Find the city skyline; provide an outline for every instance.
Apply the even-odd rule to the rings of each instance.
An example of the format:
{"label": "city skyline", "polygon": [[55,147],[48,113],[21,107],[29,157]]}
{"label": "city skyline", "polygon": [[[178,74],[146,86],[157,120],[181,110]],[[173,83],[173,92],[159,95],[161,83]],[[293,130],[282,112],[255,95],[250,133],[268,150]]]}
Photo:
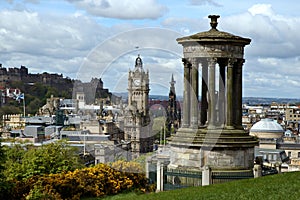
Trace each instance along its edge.
{"label": "city skyline", "polygon": [[119,1],[109,0],[55,0],[51,1],[37,0],[7,0],[0,3],[0,42],[0,63],[5,67],[19,67],[24,64],[28,68],[30,73],[60,73],[71,78],[88,81],[93,77],[102,78],[105,87],[114,92],[125,92],[127,88],[127,74],[129,69],[133,69],[135,59],[140,53],[144,64],[144,68],[150,70],[150,94],[168,95],[169,83],[173,73],[176,83],[176,94],[182,95],[182,82],[183,66],[181,62],[182,54],[182,47],[176,43],[176,38],[200,32],[209,30],[209,14],[220,14],[218,29],[240,36],[253,39],[251,44],[245,48],[245,55],[243,97],[269,97],[300,98],[298,93],[300,84],[299,76],[300,72],[299,54],[300,50],[300,38],[298,34],[300,23],[299,4],[295,1],[274,2],[269,0],[240,2],[226,0],[222,1],[206,0],[190,0],[182,1],[160,0]]}

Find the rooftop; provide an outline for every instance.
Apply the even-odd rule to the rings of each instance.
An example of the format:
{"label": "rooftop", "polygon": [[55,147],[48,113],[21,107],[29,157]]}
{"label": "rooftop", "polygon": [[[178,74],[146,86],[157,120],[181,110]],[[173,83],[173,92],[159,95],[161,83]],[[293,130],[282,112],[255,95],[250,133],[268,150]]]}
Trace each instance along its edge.
{"label": "rooftop", "polygon": [[279,124],[275,121],[273,119],[267,118],[266,119],[262,119],[258,122],[254,124],[250,130],[250,132],[266,132],[279,133],[283,133],[284,131],[280,124]]}

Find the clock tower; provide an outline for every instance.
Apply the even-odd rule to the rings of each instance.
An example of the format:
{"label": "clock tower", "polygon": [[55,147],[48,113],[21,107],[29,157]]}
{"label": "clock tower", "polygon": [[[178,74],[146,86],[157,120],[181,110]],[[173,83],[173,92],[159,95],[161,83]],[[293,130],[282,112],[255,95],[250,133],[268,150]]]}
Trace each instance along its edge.
{"label": "clock tower", "polygon": [[151,133],[152,126],[149,114],[148,99],[150,89],[149,88],[149,71],[145,72],[143,68],[143,64],[142,60],[138,54],[138,56],[135,61],[135,67],[133,71],[129,70],[128,81],[128,105],[125,110],[124,117],[124,124],[125,140],[131,143],[131,154],[133,159],[137,157],[142,153],[149,152],[153,150],[153,144],[154,138]]}

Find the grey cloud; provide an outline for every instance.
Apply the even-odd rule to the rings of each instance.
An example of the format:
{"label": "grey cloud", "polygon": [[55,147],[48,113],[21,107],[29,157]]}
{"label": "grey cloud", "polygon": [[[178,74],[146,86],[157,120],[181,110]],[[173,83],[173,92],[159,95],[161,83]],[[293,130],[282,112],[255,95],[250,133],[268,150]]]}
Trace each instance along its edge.
{"label": "grey cloud", "polygon": [[[168,89],[170,81],[165,79],[173,73],[178,77],[181,69],[181,48],[176,42],[176,38],[181,36],[179,33],[171,30],[155,28],[131,29],[135,26],[120,25],[111,27],[105,27],[96,23],[89,18],[81,15],[67,15],[63,17],[54,15],[46,17],[35,12],[21,11],[0,11],[0,14],[3,20],[0,21],[0,60],[4,67],[17,67],[24,65],[28,67],[30,72],[37,73],[44,72],[61,73],[72,78],[78,78],[85,81],[89,81],[93,77],[103,78],[106,87],[113,91],[122,91],[126,90],[128,69],[132,68],[137,54],[141,54],[144,61],[145,68],[150,70],[150,76],[152,84],[151,91],[153,94],[162,92],[157,88],[163,85]],[[139,45],[138,49],[134,48]]]}
{"label": "grey cloud", "polygon": [[300,25],[300,18],[285,17],[276,15],[272,16],[257,15],[253,16],[249,13],[243,13],[243,14],[226,17],[222,18],[222,22],[219,23],[222,29],[233,33],[240,36],[249,37],[252,39],[251,46],[249,49],[249,53],[251,56],[270,57],[277,57],[284,58],[293,57],[298,55],[300,51],[300,39],[298,36],[298,28]]}
{"label": "grey cloud", "polygon": [[23,11],[0,11],[2,19],[0,22],[0,40],[1,44],[0,51],[0,59],[3,66],[12,67],[17,67],[21,65],[32,66],[39,68],[41,73],[41,71],[72,72],[74,68],[78,68],[83,59],[94,46],[104,40],[113,31],[96,23],[85,17],[81,16],[66,16],[65,18],[61,18],[61,16],[53,16],[49,18],[46,18],[37,14],[38,13]]}
{"label": "grey cloud", "polygon": [[[209,29],[209,19],[205,16],[200,19],[167,18],[162,22],[162,26],[170,28],[175,31],[160,29],[135,29],[135,25],[122,23],[112,27],[105,27],[98,24],[90,18],[81,14],[58,16],[54,14],[45,16],[34,12],[15,11],[0,11],[1,18],[0,23],[0,60],[4,67],[17,67],[21,65],[27,65],[30,71],[36,73],[45,71],[49,72],[62,73],[67,76],[89,80],[93,77],[103,77],[104,85],[112,91],[126,91],[127,83],[127,73],[129,68],[133,68],[135,58],[139,52],[144,60],[145,68],[150,70],[151,90],[153,94],[161,92],[158,88],[168,88],[169,76],[173,72],[177,80],[176,89],[178,95],[182,95],[182,65],[181,61],[182,53],[182,47],[174,40],[182,34],[188,35]],[[279,96],[300,97],[295,91],[299,90],[300,59],[299,55],[300,49],[300,39],[299,35],[300,19],[296,17],[279,16],[274,12],[263,12],[267,14],[245,12],[238,15],[220,16],[218,29],[252,39],[251,44],[245,48],[246,61],[244,67],[244,96]],[[85,0],[68,0],[78,6]],[[107,0],[113,9],[117,10],[114,4]],[[104,2],[101,7],[106,7]],[[101,8],[108,10],[112,8]],[[136,46],[141,47],[136,50]]]}
{"label": "grey cloud", "polygon": [[167,7],[160,4],[155,0],[138,0],[140,1],[125,0],[121,1],[117,0],[104,0],[98,1],[94,0],[90,1],[86,0],[77,1],[71,0],[67,0],[68,2],[73,3],[80,9],[84,10],[88,13],[95,16],[110,18],[127,19],[156,19],[160,17],[167,11]]}
{"label": "grey cloud", "polygon": [[[299,78],[300,70],[300,59],[299,55],[300,49],[300,39],[299,35],[300,17],[285,16],[279,15],[269,6],[260,4],[254,6],[256,9],[254,13],[252,9],[243,13],[225,16],[220,16],[218,28],[221,31],[225,31],[240,36],[252,39],[251,44],[245,47],[245,55],[246,61],[244,65],[244,96],[285,97],[289,97],[300,98],[298,92],[300,84]],[[168,18],[164,20],[163,25],[176,30],[180,31],[183,27],[191,32],[184,35],[190,35],[196,32],[207,31],[209,28],[209,21],[205,18],[197,20],[193,19]]]}
{"label": "grey cloud", "polygon": [[102,8],[106,9],[112,6],[110,4],[107,0],[102,0],[100,6]]}
{"label": "grey cloud", "polygon": [[[169,86],[169,80],[165,79],[173,73],[179,73],[182,67],[181,64],[181,48],[176,42],[176,38],[180,36],[180,34],[171,30],[155,28],[145,28],[143,29],[136,29],[120,33],[100,44],[90,52],[82,64],[78,72],[78,78],[87,80],[92,76],[102,77],[105,83],[109,84],[111,90],[119,92],[121,91],[125,91],[127,87],[127,82],[128,68],[133,69],[136,56],[140,53],[144,63],[144,67],[150,71],[151,87],[151,91],[154,95],[163,92],[158,89],[160,83],[160,87],[165,84],[167,89]],[[139,45],[138,49],[134,48]]]}

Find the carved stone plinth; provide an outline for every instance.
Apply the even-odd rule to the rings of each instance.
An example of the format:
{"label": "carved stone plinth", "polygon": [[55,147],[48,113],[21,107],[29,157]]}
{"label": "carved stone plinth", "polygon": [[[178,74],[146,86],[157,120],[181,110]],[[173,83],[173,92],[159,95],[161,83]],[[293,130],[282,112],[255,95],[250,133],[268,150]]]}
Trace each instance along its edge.
{"label": "carved stone plinth", "polygon": [[230,130],[219,127],[215,127],[214,129],[210,129],[206,128],[192,129],[183,128],[179,129],[176,135],[172,139],[171,146],[170,168],[175,168],[196,169],[201,170],[203,166],[208,166],[215,170],[248,170],[253,168],[254,154],[254,147],[259,142],[243,130],[234,129]]}

